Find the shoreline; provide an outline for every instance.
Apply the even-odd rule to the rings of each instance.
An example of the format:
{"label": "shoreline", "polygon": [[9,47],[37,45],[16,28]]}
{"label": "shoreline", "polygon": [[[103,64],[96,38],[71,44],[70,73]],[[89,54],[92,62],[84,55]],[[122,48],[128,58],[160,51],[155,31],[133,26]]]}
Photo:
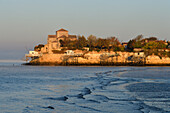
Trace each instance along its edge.
{"label": "shoreline", "polygon": [[99,63],[90,63],[92,64],[88,63],[77,63],[79,64],[71,63],[64,64],[62,63],[57,63],[53,62],[55,63],[49,62],[40,62],[42,63],[39,62],[37,63],[24,63],[21,65],[30,66],[139,66],[143,67],[148,66],[168,66],[169,68],[170,64],[148,64],[134,63],[101,63],[103,64]]}

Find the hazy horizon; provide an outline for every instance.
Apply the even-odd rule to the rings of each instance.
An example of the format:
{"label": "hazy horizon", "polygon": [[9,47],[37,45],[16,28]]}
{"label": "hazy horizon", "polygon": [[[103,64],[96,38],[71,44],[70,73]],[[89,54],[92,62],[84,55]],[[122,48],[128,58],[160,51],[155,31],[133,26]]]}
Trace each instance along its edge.
{"label": "hazy horizon", "polygon": [[163,0],[165,1],[157,0],[106,0],[87,0],[49,0],[51,1],[43,0],[0,0],[0,40],[0,53],[1,51],[0,59],[21,59],[27,51],[33,49],[35,45],[42,43],[42,44],[46,44],[47,36],[51,34],[55,34],[55,31],[61,28],[64,28],[68,30],[70,34],[80,35],[84,35],[86,37],[92,34],[93,35],[104,38],[112,36],[116,36],[120,41],[128,41],[138,35],[143,34],[145,38],[152,36],[154,36],[162,40],[170,40],[170,31],[169,33],[170,25],[170,0]]}

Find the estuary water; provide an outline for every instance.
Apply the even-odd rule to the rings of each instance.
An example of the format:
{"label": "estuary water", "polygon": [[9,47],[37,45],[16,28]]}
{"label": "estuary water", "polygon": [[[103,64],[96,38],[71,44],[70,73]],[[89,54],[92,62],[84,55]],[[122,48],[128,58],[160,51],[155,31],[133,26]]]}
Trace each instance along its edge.
{"label": "estuary water", "polygon": [[72,67],[56,66],[22,66],[21,63],[10,63],[0,62],[0,113],[170,113],[170,67],[78,67],[70,66]]}

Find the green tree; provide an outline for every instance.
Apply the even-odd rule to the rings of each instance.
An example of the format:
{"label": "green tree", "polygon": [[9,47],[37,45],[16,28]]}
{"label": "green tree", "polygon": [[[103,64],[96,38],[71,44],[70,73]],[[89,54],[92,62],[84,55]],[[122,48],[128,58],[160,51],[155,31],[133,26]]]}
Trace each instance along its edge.
{"label": "green tree", "polygon": [[166,48],[166,45],[162,42],[158,42],[152,41],[150,42],[149,42],[142,48],[147,49],[161,49]]}
{"label": "green tree", "polygon": [[82,48],[87,46],[87,41],[85,37],[83,36],[78,36],[77,45],[78,50],[79,49],[83,49]]}
{"label": "green tree", "polygon": [[143,39],[143,35],[141,34],[142,35],[138,35],[134,40],[137,42],[142,40]]}
{"label": "green tree", "polygon": [[98,38],[97,40],[97,44],[96,44],[98,49],[102,49],[103,43],[103,39],[102,38]]}
{"label": "green tree", "polygon": [[88,40],[88,45],[90,50],[93,50],[96,45],[96,40],[97,42],[96,36],[91,35],[87,38]]}
{"label": "green tree", "polygon": [[142,48],[142,43],[141,42],[143,38],[143,35],[139,35],[133,40],[135,41],[134,46],[134,48]]}
{"label": "green tree", "polygon": [[109,50],[110,41],[109,38],[103,40],[103,45],[105,48],[105,49]]}
{"label": "green tree", "polygon": [[[118,47],[120,44],[119,40],[115,37],[108,37],[108,39],[110,43],[110,45],[113,50]],[[116,50],[117,50],[118,49],[116,49]]]}
{"label": "green tree", "polygon": [[61,47],[65,47],[65,42],[63,40],[59,40],[59,41],[61,45]]}
{"label": "green tree", "polygon": [[142,46],[141,41],[138,41],[134,43],[134,48],[142,48]]}
{"label": "green tree", "polygon": [[127,45],[127,49],[131,51],[133,51],[135,44],[135,40],[130,40]]}
{"label": "green tree", "polygon": [[138,35],[137,37],[133,39],[128,42],[127,47],[128,50],[133,51],[134,48],[142,48],[142,43],[143,35]]}
{"label": "green tree", "polygon": [[41,48],[45,46],[43,44],[39,44],[39,45],[34,47],[34,51],[41,51]]}
{"label": "green tree", "polygon": [[147,39],[150,41],[154,41],[159,40],[155,37],[151,37]]}

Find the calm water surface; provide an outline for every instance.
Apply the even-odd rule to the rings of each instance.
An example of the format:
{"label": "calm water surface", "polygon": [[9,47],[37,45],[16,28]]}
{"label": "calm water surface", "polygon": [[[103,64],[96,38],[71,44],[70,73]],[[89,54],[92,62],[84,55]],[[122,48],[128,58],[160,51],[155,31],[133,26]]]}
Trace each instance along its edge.
{"label": "calm water surface", "polygon": [[4,63],[0,63],[0,113],[166,113],[170,113],[170,67],[67,67],[31,66],[21,66],[20,63],[6,63],[2,62]]}

